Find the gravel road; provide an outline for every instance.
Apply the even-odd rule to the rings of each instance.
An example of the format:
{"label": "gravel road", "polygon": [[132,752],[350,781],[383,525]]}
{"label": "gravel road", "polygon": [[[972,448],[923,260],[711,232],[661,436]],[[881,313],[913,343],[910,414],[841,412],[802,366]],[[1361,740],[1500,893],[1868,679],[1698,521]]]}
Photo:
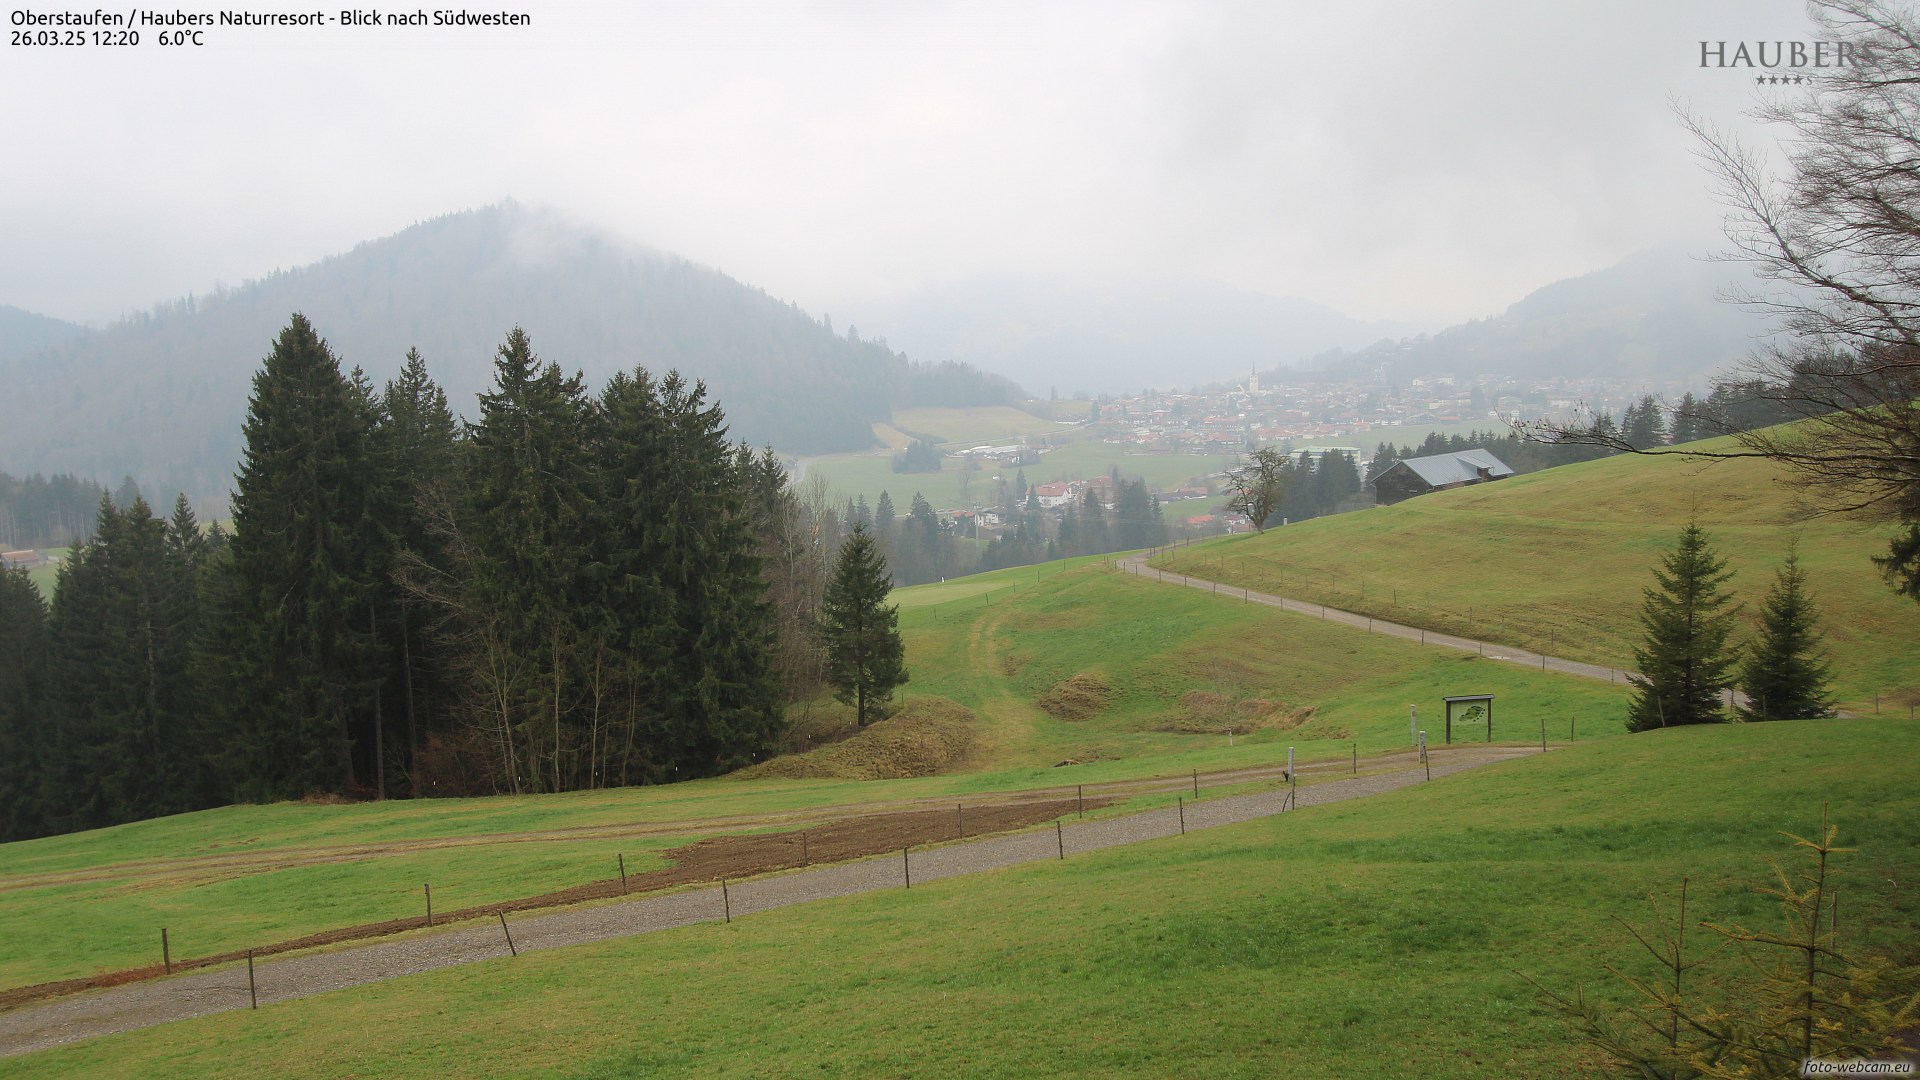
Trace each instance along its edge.
{"label": "gravel road", "polygon": [[1623,685],[1634,672],[1595,665],[1392,622],[1305,601],[1256,592],[1189,575],[1158,570],[1147,563],[1158,551],[1119,560],[1116,565],[1125,571],[1166,583],[1191,587],[1226,597],[1316,617],[1322,620],[1429,645],[1477,653],[1485,657],[1547,671],[1576,675]]}
{"label": "gravel road", "polygon": [[[521,952],[561,947],[726,918],[817,900],[903,886],[922,883],[1169,836],[1181,832],[1180,809],[1168,808],[1062,825],[1058,828],[987,837],[918,850],[906,856],[886,856],[785,872],[716,888],[703,888],[509,919],[513,945]],[[0,1013],[0,1057],[26,1053],[84,1039],[249,1006],[248,966],[238,966],[131,984]],[[255,984],[262,1005],[508,954],[508,941],[498,921],[470,923],[443,931],[256,963]],[[1273,815],[1284,810],[1286,789],[1190,802],[1184,808],[1186,830],[1202,829]],[[1425,772],[1417,766],[1298,787],[1296,808],[1382,793],[1423,781]],[[1432,774],[1437,777],[1540,751],[1528,748],[1478,747],[1434,750]]]}

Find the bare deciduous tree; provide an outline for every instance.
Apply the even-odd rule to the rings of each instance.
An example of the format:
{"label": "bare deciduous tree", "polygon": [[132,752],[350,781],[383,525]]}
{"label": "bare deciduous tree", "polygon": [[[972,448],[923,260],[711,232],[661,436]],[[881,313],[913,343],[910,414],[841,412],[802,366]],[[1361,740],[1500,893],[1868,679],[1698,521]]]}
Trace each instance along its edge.
{"label": "bare deciduous tree", "polygon": [[[1782,334],[1779,343],[1759,350],[1736,376],[1804,420],[1784,427],[1735,432],[1735,449],[1634,448],[1618,437],[1600,437],[1589,427],[1533,422],[1518,425],[1527,436],[1547,442],[1597,442],[1625,452],[1680,453],[1703,457],[1762,457],[1787,464],[1822,494],[1822,511],[1885,513],[1907,526],[1880,563],[1898,590],[1920,601],[1920,12],[1889,0],[1816,0],[1811,13],[1826,56],[1847,61],[1817,69],[1810,83],[1766,88],[1752,115],[1780,134],[1778,155],[1765,153],[1694,115],[1684,116],[1727,208],[1731,258],[1754,266],[1760,286],[1731,299],[1771,317]],[[1686,417],[1712,430],[1721,417]]]}

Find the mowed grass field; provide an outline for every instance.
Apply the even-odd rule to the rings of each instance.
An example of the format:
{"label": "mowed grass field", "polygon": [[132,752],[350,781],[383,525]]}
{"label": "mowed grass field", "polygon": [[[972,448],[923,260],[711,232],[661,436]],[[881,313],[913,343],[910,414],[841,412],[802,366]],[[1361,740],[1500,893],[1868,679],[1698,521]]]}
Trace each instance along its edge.
{"label": "mowed grass field", "polygon": [[1738,638],[1748,636],[1779,561],[1796,539],[1832,655],[1838,696],[1849,711],[1872,713],[1877,692],[1882,712],[1902,715],[1920,703],[1920,606],[1891,592],[1869,559],[1886,551],[1889,525],[1806,515],[1794,477],[1768,462],[1737,460],[1710,464],[1673,457],[1618,457],[1425,496],[1402,503],[1181,548],[1154,561],[1162,568],[1422,626],[1615,667],[1633,668],[1643,588],[1689,518],[1697,518],[1736,575],[1728,586],[1746,606]]}
{"label": "mowed grass field", "polygon": [[[1907,879],[1920,856],[1920,727],[1883,718],[1682,729],[1588,743],[1358,801],[1087,855],[586,946],[522,955],[109,1037],[7,1061],[9,1076],[566,1077],[853,1076],[1576,1077],[1597,1075],[1599,1062],[1516,972],[1607,1001],[1626,997],[1602,964],[1645,978],[1654,968],[1613,917],[1647,926],[1646,894],[1669,897],[1688,879],[1689,919],[1775,927],[1768,859],[1796,866],[1780,830],[1813,836],[1826,806],[1855,854],[1840,858],[1844,942],[1911,958],[1920,946],[1920,911]],[[1735,953],[1694,932],[1688,987],[1702,1000],[1742,1000],[1721,982],[1744,969]]]}
{"label": "mowed grass field", "polygon": [[[156,962],[160,927],[168,927],[176,956],[208,956],[344,926],[421,914],[423,884],[432,883],[437,911],[498,902],[612,878],[620,854],[632,872],[655,866],[662,850],[729,829],[727,818],[797,812],[829,817],[837,808],[1216,770],[1284,761],[1290,744],[1305,761],[1404,748],[1410,702],[1436,721],[1441,694],[1497,692],[1497,737],[1535,742],[1543,719],[1554,742],[1564,742],[1574,715],[1581,739],[1619,732],[1625,690],[1433,650],[1123,574],[1094,558],[1007,571],[897,592],[914,695],[950,698],[974,711],[969,753],[945,775],[884,781],[733,779],[560,795],[323,806],[292,803],[233,807],[0,846],[0,989]],[[1216,717],[1195,717],[1183,700],[1193,692],[1318,710],[1294,730],[1259,729],[1229,739]],[[1055,684],[1078,675],[1096,677],[1113,691],[1104,708],[1072,721],[1049,715],[1039,701]],[[1162,730],[1197,721],[1206,731]]]}
{"label": "mowed grass field", "polygon": [[[1432,742],[1441,742],[1441,699],[1450,694],[1495,693],[1496,740],[1538,743],[1543,723],[1551,739],[1565,741],[1571,720],[1582,739],[1621,732],[1628,688],[1538,671],[1353,629],[1123,573],[1097,558],[1064,570],[1028,567],[981,576],[998,589],[955,595],[967,579],[927,588],[941,603],[908,606],[920,590],[904,590],[901,616],[914,692],[948,697],[974,710],[980,723],[974,767],[1002,782],[1011,777],[1045,783],[1056,762],[1140,762],[1164,759],[1170,768],[1214,769],[1284,759],[1288,745],[1308,759],[1404,748],[1409,742],[1409,706],[1418,706]],[[1062,683],[1093,692],[1076,695],[1084,715],[1066,717],[1046,707]],[[1311,708],[1303,723],[1259,724],[1258,717]],[[1228,726],[1243,727],[1229,746]],[[1485,738],[1484,726],[1462,737]]]}

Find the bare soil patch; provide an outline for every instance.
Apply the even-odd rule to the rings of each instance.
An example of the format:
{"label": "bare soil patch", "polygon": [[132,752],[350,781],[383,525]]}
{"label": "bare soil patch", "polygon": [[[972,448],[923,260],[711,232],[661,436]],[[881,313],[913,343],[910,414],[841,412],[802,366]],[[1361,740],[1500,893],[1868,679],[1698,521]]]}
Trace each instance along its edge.
{"label": "bare soil patch", "polygon": [[[840,819],[801,831],[713,837],[666,851],[671,867],[630,875],[624,884],[618,877],[514,900],[434,913],[434,926],[510,912],[549,908],[692,884],[744,878],[817,863],[835,862],[962,838],[962,825],[968,837],[1022,828],[1073,814],[1079,807],[1074,799],[1067,798],[861,815]],[[71,993],[162,977],[162,965],[150,965],[0,991],[0,1011]],[[425,915],[339,928],[253,948],[255,958],[396,934],[428,926]],[[203,968],[246,959],[247,949],[178,960],[171,965],[175,971]],[[1087,807],[1107,806],[1112,798],[1087,797]]]}
{"label": "bare soil patch", "polygon": [[1099,675],[1082,672],[1057,683],[1037,699],[1037,704],[1053,718],[1066,721],[1080,721],[1093,717],[1103,710],[1117,693]]}
{"label": "bare soil patch", "polygon": [[937,775],[963,763],[974,744],[979,720],[972,711],[946,698],[928,697],[909,700],[895,715],[812,750],[784,755],[734,773],[738,779],[778,778],[891,779]]}

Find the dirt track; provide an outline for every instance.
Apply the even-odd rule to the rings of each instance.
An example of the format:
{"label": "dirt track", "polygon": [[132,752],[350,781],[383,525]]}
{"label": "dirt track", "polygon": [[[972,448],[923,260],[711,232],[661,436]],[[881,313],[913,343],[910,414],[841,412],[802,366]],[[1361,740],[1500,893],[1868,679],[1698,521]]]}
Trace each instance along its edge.
{"label": "dirt track", "polygon": [[[725,896],[716,888],[651,894],[524,917],[513,925],[513,939],[520,952],[577,944],[907,884],[902,859],[883,857],[828,863],[730,884]],[[0,1012],[0,1056],[25,1053],[85,1038],[249,1006],[247,966],[239,965],[140,982]],[[1180,812],[1166,808],[1064,825],[1061,829],[1003,833],[917,851],[910,859],[915,883],[1081,853],[1279,813],[1288,805],[1285,787],[1267,791],[1191,802]],[[257,987],[262,1004],[503,955],[507,944],[494,913],[549,905],[581,889],[457,914],[489,917],[447,929],[292,956],[257,965]],[[864,815],[808,832],[810,853],[816,837],[826,846],[817,853],[821,860],[862,848],[894,851],[927,839],[955,840],[959,817],[951,808]],[[797,834],[717,838],[682,848],[710,874],[717,867],[793,867]],[[1425,771],[1399,754],[1401,769],[1306,784],[1297,790],[1297,807],[1374,794],[1421,782]],[[967,812],[967,830],[998,828],[1065,817],[1075,809],[1070,799],[1023,799]],[[1506,746],[1435,751],[1432,773],[1436,777],[1537,751]],[[1175,790],[1192,781],[1177,777],[1101,786],[1102,797],[1120,789]],[[1276,769],[1254,769],[1203,778],[1215,786],[1277,775]],[[657,888],[659,874],[696,873],[679,865],[644,877]],[[421,926],[423,920],[404,920],[386,935]],[[619,881],[587,887],[617,896]],[[1342,772],[1329,763],[1308,773]]]}
{"label": "dirt track", "polygon": [[[839,816],[829,819],[816,810],[652,823],[624,824],[219,855],[37,875],[14,882],[47,885],[102,878],[139,878],[142,871],[177,878],[183,873],[223,876],[238,870],[259,872],[286,867],[401,855],[440,847],[632,836],[700,835],[723,829],[783,829],[773,833],[710,837],[663,853],[672,866],[618,878],[501,902],[434,913],[435,927],[495,916],[496,912],[532,911],[686,885],[749,877],[819,863],[834,862],[960,839],[963,825],[966,837],[1013,830],[1139,795],[1186,790],[1197,784],[1206,789],[1275,780],[1285,775],[1278,764],[1198,775],[1162,777],[974,795],[961,804],[943,798],[828,808]],[[0,990],[0,1010],[88,991],[166,977],[158,964]],[[425,915],[342,927],[253,947],[256,959],[427,928]],[[174,960],[173,974],[244,960],[246,949]],[[1363,763],[1370,772],[1409,766],[1418,759],[1411,750],[1370,757]],[[1303,778],[1348,771],[1348,763],[1336,761],[1300,765]]]}

